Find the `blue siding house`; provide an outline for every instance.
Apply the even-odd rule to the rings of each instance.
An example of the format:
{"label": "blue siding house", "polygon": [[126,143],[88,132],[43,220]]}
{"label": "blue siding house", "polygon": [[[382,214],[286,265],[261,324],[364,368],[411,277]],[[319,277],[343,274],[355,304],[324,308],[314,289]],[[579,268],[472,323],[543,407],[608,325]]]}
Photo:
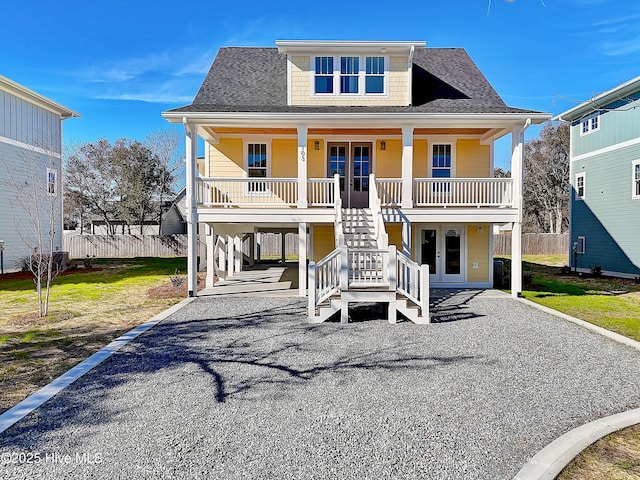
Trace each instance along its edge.
{"label": "blue siding house", "polygon": [[636,77],[559,115],[557,119],[571,123],[571,182],[572,188],[570,202],[570,263],[578,271],[587,272],[594,267],[600,267],[605,274],[622,277],[633,278],[640,276],[640,77]]}
{"label": "blue siding house", "polygon": [[3,270],[7,272],[19,266],[20,260],[28,256],[35,248],[46,254],[50,251],[60,250],[62,246],[62,191],[61,187],[62,151],[62,121],[80,115],[7,78],[0,75],[0,245],[3,250]]}

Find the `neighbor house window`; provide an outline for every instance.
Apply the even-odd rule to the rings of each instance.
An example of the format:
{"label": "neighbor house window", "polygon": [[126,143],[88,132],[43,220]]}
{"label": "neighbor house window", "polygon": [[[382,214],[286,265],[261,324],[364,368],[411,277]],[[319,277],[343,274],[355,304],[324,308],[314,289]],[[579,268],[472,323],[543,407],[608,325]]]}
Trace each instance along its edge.
{"label": "neighbor house window", "polygon": [[574,200],[583,200],[585,197],[585,181],[586,173],[578,173],[575,178],[575,193]]}
{"label": "neighbor house window", "polygon": [[[267,145],[263,143],[249,143],[248,148],[247,167],[248,177],[253,178],[263,178],[267,177],[268,158],[267,157]],[[249,185],[249,191],[265,191],[265,185],[261,182],[251,182]]]}
{"label": "neighbor house window", "polygon": [[434,144],[432,147],[432,178],[450,178],[452,175],[452,148],[451,144]]}
{"label": "neighbor house window", "polygon": [[384,93],[384,77],[385,73],[384,66],[384,57],[366,57],[366,65],[365,88],[365,93]]}
{"label": "neighbor house window", "polygon": [[580,254],[584,254],[585,252],[586,243],[585,238],[584,236],[579,236],[578,235],[577,240],[575,243],[575,249],[576,253]]}
{"label": "neighbor house window", "polygon": [[351,93],[356,94],[358,93],[359,73],[359,57],[341,57],[340,62],[340,93]]}
{"label": "neighbor house window", "polygon": [[632,164],[632,199],[640,199],[640,160],[635,160]]}
{"label": "neighbor house window", "polygon": [[47,168],[46,172],[47,182],[47,194],[50,196],[57,196],[57,174],[56,170]]}
{"label": "neighbor house window", "polygon": [[333,57],[315,57],[315,93],[333,94],[333,76],[334,72],[333,63]]}
{"label": "neighbor house window", "polygon": [[581,136],[597,131],[599,128],[600,123],[599,120],[599,114],[597,114],[586,118],[581,121],[581,131],[580,129]]}

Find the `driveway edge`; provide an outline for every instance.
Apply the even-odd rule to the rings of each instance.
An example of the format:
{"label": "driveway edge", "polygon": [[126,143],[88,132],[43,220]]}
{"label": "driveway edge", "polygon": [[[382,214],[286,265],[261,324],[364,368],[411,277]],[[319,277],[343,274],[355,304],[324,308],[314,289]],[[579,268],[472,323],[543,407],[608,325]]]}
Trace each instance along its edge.
{"label": "driveway edge", "polygon": [[[605,436],[627,427],[640,423],[640,408],[598,419],[569,431],[550,443],[529,460],[513,479],[515,480],[552,480],[584,449]],[[640,342],[582,320],[522,298],[517,298],[520,302],[542,311],[571,322],[611,339],[640,351]]]}
{"label": "driveway edge", "polygon": [[194,300],[197,297],[189,297],[167,309],[122,335],[95,353],[16,405],[0,415],[0,434],[74,382],[115,353],[124,346]]}

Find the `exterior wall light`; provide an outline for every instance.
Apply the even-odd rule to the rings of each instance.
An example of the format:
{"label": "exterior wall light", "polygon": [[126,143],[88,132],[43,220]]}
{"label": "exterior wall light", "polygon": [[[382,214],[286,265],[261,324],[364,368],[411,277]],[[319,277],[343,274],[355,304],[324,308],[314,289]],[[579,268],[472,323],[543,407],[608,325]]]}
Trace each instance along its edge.
{"label": "exterior wall light", "polygon": [[384,151],[385,149],[386,151],[386,143],[383,139],[381,142],[380,140],[380,150]]}
{"label": "exterior wall light", "polygon": [[320,150],[320,143],[317,139],[315,142],[314,140],[314,150]]}

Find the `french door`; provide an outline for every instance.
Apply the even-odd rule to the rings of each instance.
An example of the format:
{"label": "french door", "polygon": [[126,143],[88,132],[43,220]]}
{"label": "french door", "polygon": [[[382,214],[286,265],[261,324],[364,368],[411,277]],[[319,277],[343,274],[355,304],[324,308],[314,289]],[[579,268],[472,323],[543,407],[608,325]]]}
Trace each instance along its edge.
{"label": "french door", "polygon": [[465,283],[464,227],[443,225],[425,228],[421,229],[420,248],[420,263],[429,265],[430,279],[431,283]]}
{"label": "french door", "polygon": [[333,177],[337,172],[340,176],[340,189],[343,206],[347,208],[364,208],[368,207],[369,192],[369,176],[371,169],[371,159],[372,143],[328,143],[328,176]]}

